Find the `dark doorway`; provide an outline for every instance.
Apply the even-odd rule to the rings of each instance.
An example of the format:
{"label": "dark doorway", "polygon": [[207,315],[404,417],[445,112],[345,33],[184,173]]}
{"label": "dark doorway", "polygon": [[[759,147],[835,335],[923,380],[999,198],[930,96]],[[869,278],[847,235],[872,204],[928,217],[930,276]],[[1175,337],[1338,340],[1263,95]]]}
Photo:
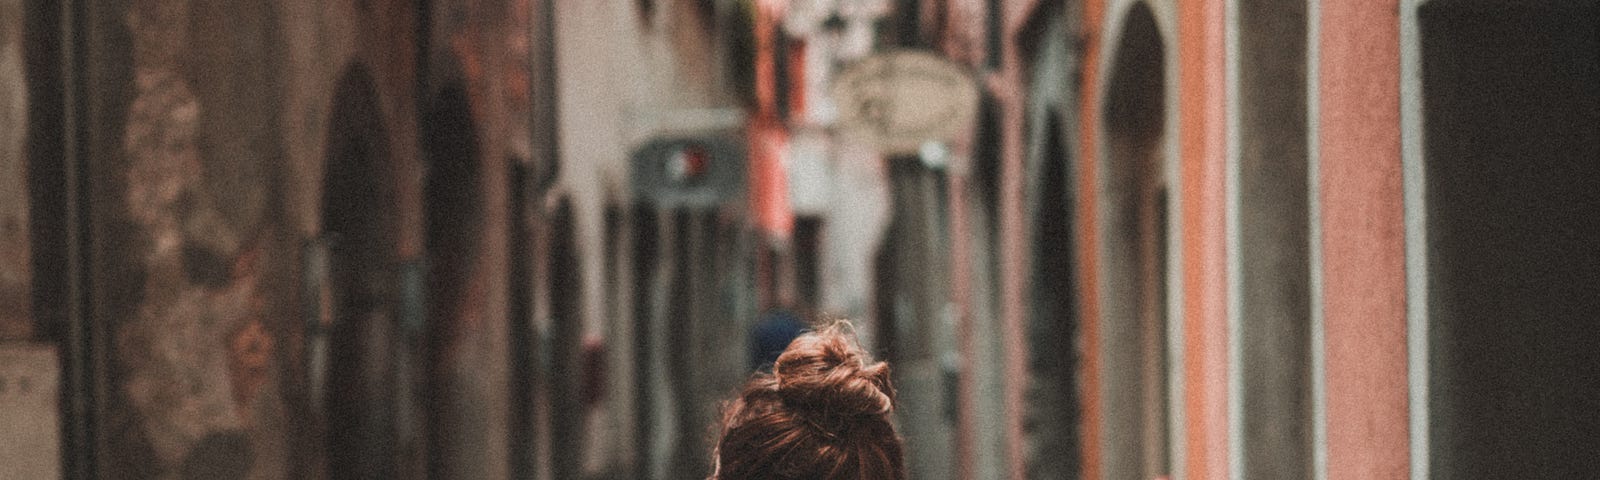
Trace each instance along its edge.
{"label": "dark doorway", "polygon": [[324,402],[328,431],[328,473],[331,478],[381,479],[395,477],[395,393],[390,361],[396,353],[396,308],[391,267],[396,261],[395,240],[399,237],[393,165],[373,78],[364,65],[352,65],[345,70],[336,86],[329,125],[323,186],[322,230],[328,251],[328,279],[331,310],[328,338],[329,359]]}
{"label": "dark doorway", "polygon": [[472,305],[484,302],[482,288],[476,288],[477,253],[480,249],[483,212],[479,140],[465,87],[457,80],[443,85],[425,105],[425,121],[422,126],[422,145],[427,167],[424,189],[426,231],[424,238],[427,260],[427,325],[410,328],[424,331],[413,348],[425,351],[425,401],[427,416],[427,467],[430,477],[437,477],[450,470],[447,465],[451,458],[462,458],[466,453],[451,451],[461,443],[450,441],[471,433],[456,431],[462,423],[448,416],[467,407],[454,404],[456,387],[450,374],[461,326],[471,320],[461,318],[462,313],[475,310]]}
{"label": "dark doorway", "polygon": [[824,247],[824,224],[821,218],[813,216],[804,216],[796,218],[794,236],[794,256],[797,296],[797,304],[792,306],[808,316],[817,311],[820,299],[819,288],[822,266],[818,264],[822,259],[821,254]]}
{"label": "dark doorway", "polygon": [[656,280],[660,265],[659,224],[656,207],[641,203],[634,205],[632,219],[632,246],[631,250],[634,335],[632,339],[634,348],[635,400],[637,411],[634,444],[638,463],[636,472],[637,478],[654,478],[654,467],[658,462],[657,430],[660,424],[657,393],[665,387],[659,384],[664,375],[660,359],[664,357],[664,353],[659,351],[657,338],[665,334],[655,327],[662,324],[657,321],[656,307],[659,297]]}
{"label": "dark doorway", "polygon": [[1059,115],[1053,112],[1047,116],[1039,194],[1034,213],[1030,320],[1028,324],[1029,350],[1029,370],[1034,382],[1030,385],[1027,414],[1034,444],[1030,449],[1028,474],[1032,478],[1077,478],[1081,465],[1078,429],[1080,419],[1077,371],[1077,297],[1078,285],[1073,272],[1076,250],[1069,171],[1070,158],[1061,138],[1063,132]]}
{"label": "dark doorway", "polygon": [[1600,460],[1600,330],[1595,323],[1600,307],[1600,168],[1600,2],[1434,1],[1419,9],[1423,94],[1428,333],[1429,463],[1434,478],[1576,478],[1594,476]]}
{"label": "dark doorway", "polygon": [[1102,259],[1103,283],[1101,339],[1103,359],[1101,374],[1103,417],[1105,472],[1109,478],[1156,478],[1170,473],[1168,338],[1167,247],[1169,243],[1165,156],[1165,52],[1160,30],[1149,7],[1141,2],[1130,7],[1117,43],[1103,111],[1104,138]]}
{"label": "dark doorway", "polygon": [[537,338],[533,310],[534,281],[533,276],[534,243],[533,239],[534,223],[530,215],[534,173],[531,163],[513,159],[508,189],[510,200],[508,238],[509,262],[509,306],[510,364],[511,368],[509,417],[511,422],[509,443],[510,455],[510,478],[518,480],[535,478],[538,463],[536,444],[537,439],[536,394],[538,359]]}
{"label": "dark doorway", "polygon": [[580,360],[582,327],[582,302],[583,290],[579,254],[576,242],[577,226],[570,198],[562,197],[549,214],[548,230],[549,236],[548,268],[550,321],[548,346],[550,353],[548,380],[551,406],[550,417],[550,466],[553,478],[579,478],[584,434],[581,430],[585,414],[580,389],[582,378],[590,373],[583,371]]}

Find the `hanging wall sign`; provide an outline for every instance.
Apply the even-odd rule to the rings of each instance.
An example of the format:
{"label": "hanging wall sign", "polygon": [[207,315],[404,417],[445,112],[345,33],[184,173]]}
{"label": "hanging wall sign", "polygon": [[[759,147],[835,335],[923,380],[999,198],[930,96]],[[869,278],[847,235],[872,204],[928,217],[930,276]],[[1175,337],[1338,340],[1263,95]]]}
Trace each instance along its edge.
{"label": "hanging wall sign", "polygon": [[975,117],[979,91],[974,79],[966,68],[930,52],[918,51],[895,51],[869,56],[848,67],[835,79],[831,92],[840,111],[839,124],[845,134],[865,139],[887,154],[914,154],[924,142],[949,140],[966,130]]}
{"label": "hanging wall sign", "polygon": [[707,133],[700,135],[654,138],[637,147],[632,154],[631,180],[635,193],[655,204],[667,207],[690,207],[695,208],[716,207],[743,197],[746,156],[742,139],[730,133]]}

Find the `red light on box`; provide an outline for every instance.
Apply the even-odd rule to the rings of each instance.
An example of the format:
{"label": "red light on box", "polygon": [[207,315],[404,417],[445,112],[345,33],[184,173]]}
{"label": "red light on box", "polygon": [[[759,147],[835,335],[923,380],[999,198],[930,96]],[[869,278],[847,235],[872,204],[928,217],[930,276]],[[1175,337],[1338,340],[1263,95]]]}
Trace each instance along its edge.
{"label": "red light on box", "polygon": [[704,147],[697,145],[688,145],[673,153],[666,166],[667,170],[673,181],[681,183],[690,181],[701,176],[707,169],[709,165],[709,155]]}

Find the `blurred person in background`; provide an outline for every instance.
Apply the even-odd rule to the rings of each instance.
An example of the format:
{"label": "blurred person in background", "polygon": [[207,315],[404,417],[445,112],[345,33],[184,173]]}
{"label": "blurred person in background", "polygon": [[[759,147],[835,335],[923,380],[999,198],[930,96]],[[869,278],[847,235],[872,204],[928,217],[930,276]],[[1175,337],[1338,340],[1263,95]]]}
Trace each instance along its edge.
{"label": "blurred person in background", "polygon": [[809,327],[794,310],[779,307],[769,310],[762,314],[750,331],[751,353],[751,370],[768,373],[774,363],[794,339],[800,336]]}

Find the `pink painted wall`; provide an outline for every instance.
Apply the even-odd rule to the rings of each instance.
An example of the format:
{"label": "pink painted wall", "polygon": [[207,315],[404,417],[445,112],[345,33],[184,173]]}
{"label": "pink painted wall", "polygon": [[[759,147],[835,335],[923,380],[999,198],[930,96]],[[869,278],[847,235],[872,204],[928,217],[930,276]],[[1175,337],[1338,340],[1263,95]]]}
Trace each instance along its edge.
{"label": "pink painted wall", "polygon": [[1322,3],[1321,25],[1318,91],[1321,206],[1325,328],[1328,479],[1397,479],[1409,476],[1407,371],[1403,208],[1399,111],[1399,7],[1396,0],[1335,0]]}

